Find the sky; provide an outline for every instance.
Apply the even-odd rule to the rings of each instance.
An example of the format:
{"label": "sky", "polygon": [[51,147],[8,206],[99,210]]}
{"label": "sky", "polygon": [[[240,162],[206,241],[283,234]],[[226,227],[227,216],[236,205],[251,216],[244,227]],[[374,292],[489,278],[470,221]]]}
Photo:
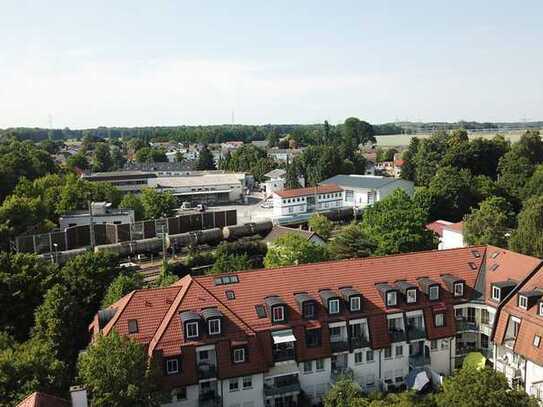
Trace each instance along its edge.
{"label": "sky", "polygon": [[508,121],[543,120],[543,0],[464,0],[283,1],[251,1],[69,0],[0,0],[0,128],[20,126],[87,128],[99,126],[130,126],[293,123],[341,122],[352,115],[373,123],[401,121]]}

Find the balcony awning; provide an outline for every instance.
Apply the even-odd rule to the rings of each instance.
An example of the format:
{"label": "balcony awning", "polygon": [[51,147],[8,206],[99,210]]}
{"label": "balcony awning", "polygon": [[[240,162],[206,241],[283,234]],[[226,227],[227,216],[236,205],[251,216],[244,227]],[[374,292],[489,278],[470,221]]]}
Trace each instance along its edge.
{"label": "balcony awning", "polygon": [[291,329],[287,329],[289,330],[284,330],[272,332],[273,343],[276,344],[291,342],[295,342],[297,340],[296,339]]}

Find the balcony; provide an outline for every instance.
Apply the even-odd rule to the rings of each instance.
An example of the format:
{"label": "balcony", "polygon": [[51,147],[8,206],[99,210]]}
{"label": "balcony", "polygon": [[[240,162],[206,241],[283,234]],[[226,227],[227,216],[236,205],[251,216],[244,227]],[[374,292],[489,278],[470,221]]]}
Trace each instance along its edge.
{"label": "balcony", "polygon": [[354,375],[352,369],[345,367],[338,367],[333,369],[332,369],[330,378],[332,383],[332,384],[344,377],[347,378],[353,379]]}
{"label": "balcony", "polygon": [[205,362],[202,362],[198,364],[198,377],[200,380],[205,379],[213,378],[217,376],[217,368],[215,364],[213,364]]}
{"label": "balcony", "polygon": [[455,348],[456,355],[463,355],[467,354],[471,352],[478,352],[479,350],[477,347],[477,343],[475,342],[457,342],[456,349]]}
{"label": "balcony", "polygon": [[213,407],[220,406],[221,402],[221,399],[219,395],[214,391],[207,391],[209,392],[201,393],[199,395],[199,401],[198,405],[202,407],[204,406],[207,407]]}
{"label": "balcony", "polygon": [[264,384],[264,393],[266,397],[290,393],[300,392],[301,389],[297,374],[293,376],[287,380],[278,380],[273,384]]}
{"label": "balcony", "polygon": [[470,321],[462,319],[457,319],[456,322],[456,332],[467,331],[479,331],[479,327],[478,323],[474,321]]}
{"label": "balcony", "polygon": [[392,342],[398,342],[405,341],[406,339],[405,331],[402,329],[389,329],[389,331],[388,332]]}
{"label": "balcony", "polygon": [[356,349],[360,348],[369,347],[369,340],[367,337],[361,336],[355,336],[350,338],[351,349]]}
{"label": "balcony", "polygon": [[414,368],[415,367],[422,367],[430,365],[431,363],[430,357],[426,356],[422,354],[416,354],[418,355],[413,355],[409,356],[409,365]]}
{"label": "balcony", "polygon": [[336,340],[331,340],[330,344],[332,353],[344,352],[349,350],[349,344],[348,340],[344,339],[338,339]]}
{"label": "balcony", "polygon": [[275,362],[279,362],[293,360],[295,359],[295,352],[294,348],[289,348],[291,349],[274,349],[273,352],[273,361]]}
{"label": "balcony", "polygon": [[408,326],[407,333],[409,340],[415,340],[422,339],[426,338],[426,332],[423,326]]}

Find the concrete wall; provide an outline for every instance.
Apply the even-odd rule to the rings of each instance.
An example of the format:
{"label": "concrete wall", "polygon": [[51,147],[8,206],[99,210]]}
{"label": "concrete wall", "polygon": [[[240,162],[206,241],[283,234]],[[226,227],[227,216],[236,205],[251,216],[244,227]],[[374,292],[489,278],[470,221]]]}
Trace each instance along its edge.
{"label": "concrete wall", "polygon": [[316,370],[316,360],[312,360],[312,371],[309,373],[304,372],[304,363],[299,363],[299,376],[300,384],[305,393],[310,397],[315,404],[319,401],[318,396],[324,391],[328,391],[330,383],[331,361],[330,357],[329,358],[324,359],[324,368],[321,372]]}
{"label": "concrete wall", "polygon": [[238,390],[236,391],[230,392],[229,387],[230,383],[230,379],[222,380],[221,387],[222,385],[222,407],[260,407],[264,406],[263,387],[263,374],[251,375],[252,381],[252,387],[243,389],[243,377],[235,378],[231,380],[238,380]]}

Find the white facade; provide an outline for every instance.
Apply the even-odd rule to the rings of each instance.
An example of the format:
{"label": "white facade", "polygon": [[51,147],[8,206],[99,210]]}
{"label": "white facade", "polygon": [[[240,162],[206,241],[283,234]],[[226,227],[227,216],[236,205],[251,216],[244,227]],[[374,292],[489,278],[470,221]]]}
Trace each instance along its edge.
{"label": "white facade", "polygon": [[77,211],[65,214],[59,218],[59,226],[62,231],[68,227],[90,225],[92,220],[92,224],[130,224],[135,222],[134,209],[118,209],[110,208],[111,204],[104,202],[94,202],[91,204],[92,214],[88,211]]}
{"label": "white facade", "polygon": [[[446,225],[443,229],[442,238],[441,236],[439,247],[437,247],[441,250],[465,247],[466,245],[463,234],[463,230],[458,228],[459,227],[454,228],[454,225],[460,225],[458,224],[452,224],[450,225]],[[453,228],[450,227],[453,226]]]}
{"label": "white facade", "polygon": [[274,217],[280,217],[297,215],[301,214],[340,208],[343,206],[343,196],[342,192],[321,193],[312,193],[308,195],[304,195],[286,198],[281,197],[278,193],[273,193],[273,211]]}

